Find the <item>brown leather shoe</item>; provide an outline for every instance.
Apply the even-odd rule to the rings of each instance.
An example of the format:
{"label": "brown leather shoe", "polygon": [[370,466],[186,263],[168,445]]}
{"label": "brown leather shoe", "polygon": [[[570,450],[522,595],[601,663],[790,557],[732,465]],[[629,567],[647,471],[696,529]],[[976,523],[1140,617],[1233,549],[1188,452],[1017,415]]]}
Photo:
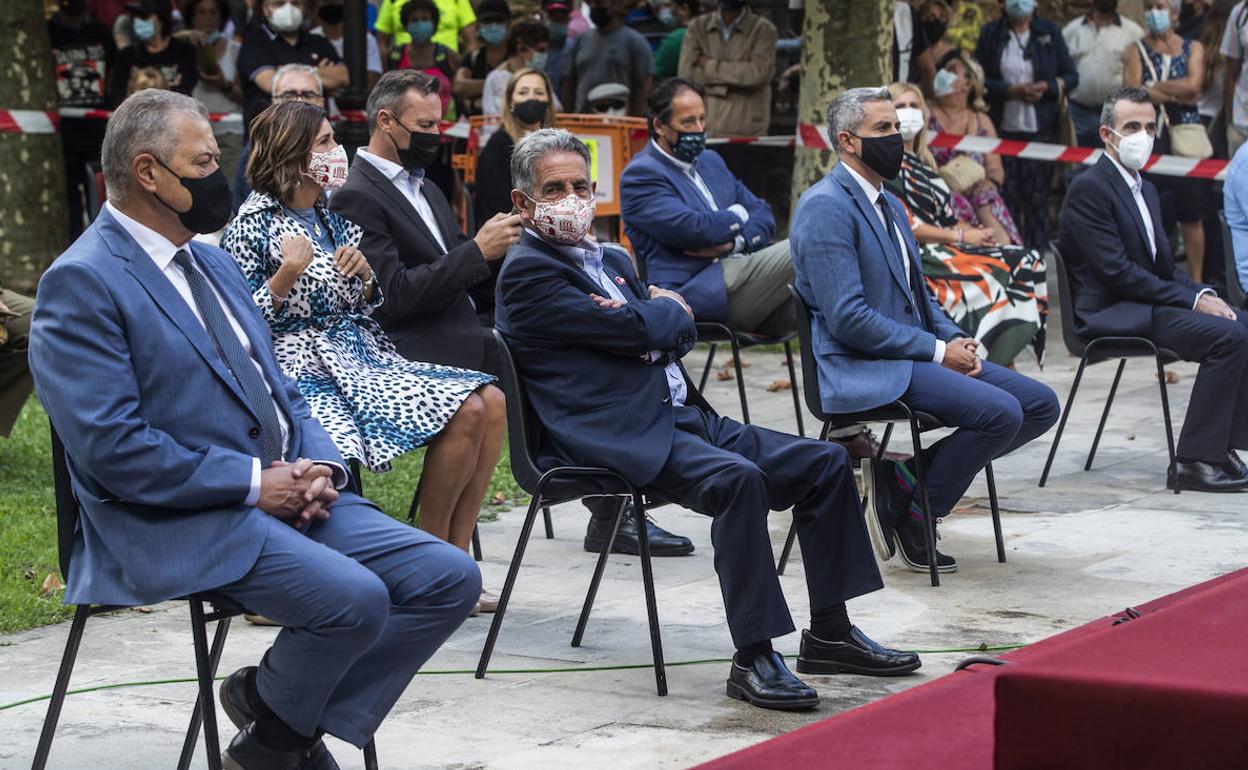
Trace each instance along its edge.
{"label": "brown leather shoe", "polygon": [[[875,459],[880,449],[880,444],[873,431],[865,427],[861,432],[851,437],[843,438],[831,438],[830,440],[843,446],[849,453],[851,458],[855,463],[864,459]],[[897,452],[885,451],[883,459],[895,462],[904,462],[910,459],[911,455]]]}

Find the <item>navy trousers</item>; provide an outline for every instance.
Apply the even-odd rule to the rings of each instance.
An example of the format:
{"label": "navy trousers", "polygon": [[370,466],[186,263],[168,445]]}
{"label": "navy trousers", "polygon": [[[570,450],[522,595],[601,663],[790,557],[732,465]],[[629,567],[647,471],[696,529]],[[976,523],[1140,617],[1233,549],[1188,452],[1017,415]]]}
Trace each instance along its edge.
{"label": "navy trousers", "polygon": [[915,362],[909,387],[900,399],[913,409],[929,413],[958,429],[924,451],[927,489],[933,516],[946,516],[966,492],[976,475],[991,461],[1018,448],[1046,432],[1056,421],[1060,412],[1058,400],[1051,388],[1007,368],[985,361],[980,375],[974,379],[932,362]]}
{"label": "navy trousers", "polygon": [[318,728],[363,748],[419,669],[471,612],[482,590],[478,567],[468,554],[424,532],[395,521],[358,496],[344,492],[326,520],[312,524],[305,534],[272,517],[264,547],[254,568],[240,580],[219,590],[248,609],[284,625],[260,664],[257,685],[262,698],[277,715],[296,731],[309,736]]}
{"label": "navy trousers", "polygon": [[767,526],[768,511],[793,508],[812,609],[822,609],[883,587],[869,542],[848,454],[841,445],[794,437],[711,414],[683,405],[675,408],[676,430],[668,460],[648,490],[713,519],[711,531],[715,563],[733,643],[739,647],[788,634],[795,630],[778,578]]}

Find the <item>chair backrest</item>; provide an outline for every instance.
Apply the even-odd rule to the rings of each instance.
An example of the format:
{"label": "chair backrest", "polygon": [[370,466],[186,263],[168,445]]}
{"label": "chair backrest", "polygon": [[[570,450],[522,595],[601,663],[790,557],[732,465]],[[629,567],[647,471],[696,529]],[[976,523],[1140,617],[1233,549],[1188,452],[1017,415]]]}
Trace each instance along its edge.
{"label": "chair backrest", "polygon": [[1218,216],[1222,237],[1227,293],[1226,300],[1234,307],[1245,307],[1245,293],[1248,289],[1239,283],[1238,268],[1234,247],[1233,237],[1226,220],[1225,211],[1219,211]]}
{"label": "chair backrest", "polygon": [[1069,277],[1064,261],[1060,252],[1058,241],[1054,240],[1050,244],[1050,253],[1052,257],[1052,263],[1049,272],[1056,277],[1059,303],[1061,328],[1064,343],[1071,355],[1077,358],[1082,357],[1087,345],[1077,334],[1075,330],[1075,313],[1073,303],[1073,294]]}
{"label": "chair backrest", "polygon": [[818,419],[828,422],[822,407],[818,378],[818,365],[813,352],[813,343],[811,327],[812,320],[810,311],[797,289],[791,283],[788,287],[793,299],[799,342],[799,349],[802,373],[802,385],[804,398],[808,410]]}
{"label": "chair backrest", "polygon": [[73,493],[65,448],[54,426],[49,421],[53,462],[54,494],[57,525],[59,566],[64,580],[68,580],[69,569],[79,517],[78,503]]}
{"label": "chair backrest", "polygon": [[511,470],[518,484],[526,491],[532,494],[542,473],[537,467],[534,458],[540,427],[531,409],[513,357],[504,337],[497,328],[492,331],[498,345],[501,386],[505,394]]}

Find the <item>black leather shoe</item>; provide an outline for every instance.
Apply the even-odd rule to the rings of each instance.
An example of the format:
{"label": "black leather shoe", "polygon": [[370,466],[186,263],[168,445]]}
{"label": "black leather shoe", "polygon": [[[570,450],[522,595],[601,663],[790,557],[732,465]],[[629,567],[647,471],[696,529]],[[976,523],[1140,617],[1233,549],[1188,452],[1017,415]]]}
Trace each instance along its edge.
{"label": "black leather shoe", "polygon": [[861,469],[865,501],[864,514],[870,538],[876,552],[881,561],[889,561],[896,553],[892,523],[895,519],[893,508],[893,489],[895,482],[893,478],[892,462],[863,459],[861,465]]}
{"label": "black leather shoe", "polygon": [[277,750],[264,745],[255,735],[255,726],[254,721],[241,730],[234,738],[222,756],[223,770],[299,770],[307,758],[307,750]]}
{"label": "black leather shoe", "polygon": [[[924,524],[911,518],[907,513],[898,522],[895,531],[899,554],[906,567],[912,571],[923,573],[929,573],[925,534],[923,530]],[[957,571],[957,560],[937,550],[936,553],[938,573],[952,573]]]}
{"label": "black leather shoe", "polygon": [[300,770],[340,770],[340,767],[322,740],[318,740],[308,751]]}
{"label": "black leather shoe", "polygon": [[820,639],[807,630],[803,630],[797,666],[798,672],[809,674],[841,674],[845,673],[875,676],[900,676],[911,672],[922,666],[918,654],[889,649],[875,642],[854,625],[847,639],[833,642]]}
{"label": "black leather shoe", "polygon": [[1230,449],[1227,453],[1227,464],[1234,472],[1243,477],[1248,478],[1248,465],[1242,460],[1234,449]]}
{"label": "black leather shoe", "polygon": [[[240,730],[244,730],[256,720],[257,710],[248,699],[247,678],[252,677],[257,669],[254,665],[239,669],[224,680],[219,689],[219,699],[223,709],[233,724]],[[334,759],[321,739],[317,739],[304,755],[300,770],[339,770],[339,766]]]}
{"label": "black leather shoe", "polygon": [[[862,431],[852,436],[841,438],[834,437],[829,440],[842,446],[846,449],[853,461],[877,458],[880,454],[880,443],[873,431],[865,427]],[[895,462],[903,462],[910,459],[911,455],[886,450],[883,455],[883,459]]]}
{"label": "black leather shoe", "polygon": [[1167,487],[1171,489],[1210,492],[1238,492],[1248,489],[1248,476],[1235,472],[1229,465],[1216,465],[1201,461],[1191,461],[1177,460],[1168,468]]}
{"label": "black leather shoe", "polygon": [[[647,533],[650,553],[652,557],[671,557],[688,555],[694,552],[694,545],[689,538],[672,534],[662,529],[647,517]],[[630,555],[639,555],[640,549],[632,503],[628,502],[612,545],[612,552]],[[610,518],[592,516],[589,522],[583,548],[589,552],[600,553],[612,523]]]}
{"label": "black leather shoe", "polygon": [[726,694],[732,698],[745,701],[763,708],[782,710],[810,710],[819,704],[818,693],[799,679],[788,669],[782,656],[778,652],[772,651],[758,656],[747,666],[741,665],[734,659],[726,687]]}

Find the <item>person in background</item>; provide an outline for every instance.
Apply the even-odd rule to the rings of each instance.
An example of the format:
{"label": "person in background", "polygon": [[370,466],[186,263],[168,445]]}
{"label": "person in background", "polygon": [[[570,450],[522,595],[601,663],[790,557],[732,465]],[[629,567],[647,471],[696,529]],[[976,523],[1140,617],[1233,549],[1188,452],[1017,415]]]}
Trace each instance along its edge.
{"label": "person in background", "polygon": [[1213,3],[1205,0],[1182,0],[1176,32],[1186,40],[1196,40],[1200,39]]}
{"label": "person in background", "polygon": [[542,12],[546,22],[549,35],[549,46],[545,69],[553,89],[552,94],[560,93],[563,79],[568,67],[568,56],[572,48],[573,40],[569,34],[570,0],[542,0]]}
{"label": "person in background", "polygon": [[[1232,237],[1235,260],[1235,274],[1225,276],[1228,286],[1233,281],[1237,281],[1241,291],[1248,295],[1248,149],[1241,145],[1228,167],[1224,191],[1224,210],[1226,221]],[[1248,311],[1248,299],[1243,309]]]}
{"label": "person in background", "polygon": [[[1173,154],[1172,132],[1175,126],[1202,125],[1196,103],[1203,90],[1204,50],[1200,42],[1183,40],[1173,28],[1178,16],[1179,0],[1145,0],[1145,24],[1148,35],[1124,52],[1124,86],[1144,86],[1159,109],[1164,111],[1164,124],[1159,130],[1155,150],[1159,154]],[[1152,175],[1150,179],[1162,194],[1163,226],[1170,229],[1177,218],[1181,229],[1188,270],[1193,280],[1202,284],[1205,246],[1201,207],[1206,181],[1193,178]]]}
{"label": "person in background", "polygon": [[33,299],[0,287],[0,436],[8,437],[33,388],[27,355],[30,329],[30,319],[34,304]]}
{"label": "person in background", "polygon": [[[110,103],[109,77],[113,74],[116,55],[112,36],[108,27],[90,15],[84,0],[66,0],[48,22],[58,106],[68,108],[107,109]],[[93,169],[98,162],[106,124],[104,120],[63,117],[59,129],[65,172],[69,239],[74,241],[82,232],[88,217],[87,202],[96,182]]]}
{"label": "person in background", "polygon": [[[332,44],[340,59],[345,60],[345,46],[343,36],[343,26],[345,7],[343,0],[321,0],[315,9],[320,25],[310,30],[310,34],[323,36]],[[367,85],[371,89],[384,71],[378,42],[371,31],[365,33]]]}
{"label": "person in background", "polygon": [[921,73],[920,59],[932,42],[927,36],[921,21],[919,8],[907,0],[895,0],[892,51],[891,56],[893,80],[901,82],[921,82]]}
{"label": "person in background", "polygon": [[[671,0],[644,0],[634,5],[627,13],[625,19],[626,25],[643,35],[652,48],[657,50],[658,45],[674,26],[675,18],[671,8]],[[667,14],[661,13],[666,8]]]}
{"label": "person in background", "polygon": [[[986,98],[994,124],[1005,139],[1052,143],[1057,137],[1060,95],[1070,93],[1079,86],[1079,77],[1058,26],[1054,22],[1034,16],[1035,0],[1004,0],[1004,17],[985,25],[976,44],[975,57],[985,70]],[[1003,159],[1005,176],[1002,192],[1008,207],[1018,223],[1025,246],[1032,249],[1046,249],[1049,236],[1049,209],[1055,163],[1007,157]]]}
{"label": "person in background", "polygon": [[[195,45],[199,64],[199,81],[191,95],[207,108],[210,113],[241,113],[241,94],[236,85],[236,66],[240,43],[234,36],[227,0],[184,0],[180,7],[183,18],[188,24],[188,28],[177,34]],[[233,169],[238,164],[243,144],[243,132],[241,122],[219,121],[212,125],[221,155],[219,163],[223,169]]]}
{"label": "person in background", "polygon": [[503,109],[503,95],[514,73],[525,68],[544,70],[550,43],[547,25],[536,19],[520,19],[513,24],[508,32],[506,44],[507,58],[487,76],[482,92],[482,112],[486,115],[500,115]]}
{"label": "person in background", "polygon": [[1118,0],[1095,0],[1091,12],[1076,18],[1067,24],[1062,33],[1079,75],[1079,84],[1068,96],[1068,109],[1080,147],[1100,147],[1099,129],[1101,108],[1110,91],[1123,84],[1123,53],[1144,35],[1143,29],[1134,21],[1118,13]]}
{"label": "person in background", "polygon": [[128,0],[86,0],[86,12],[94,19],[98,21],[111,31],[117,19],[125,15],[125,7]]}
{"label": "person in background", "polygon": [[912,76],[911,80],[920,84],[925,94],[931,95],[933,78],[936,70],[935,63],[956,47],[951,41],[947,34],[953,12],[947,0],[923,0],[917,4],[919,14],[918,22],[928,46],[918,57],[915,64],[918,70],[917,80]]}
{"label": "person in background", "polygon": [[950,11],[947,27],[947,37],[953,46],[968,51],[974,50],[983,27],[988,23],[991,17],[986,14],[979,0],[948,0]]}
{"label": "person in background", "polygon": [[[468,0],[436,0],[439,10],[438,27],[432,39],[436,42],[460,53],[470,52],[476,48],[479,30],[479,9],[474,10],[474,4]],[[404,28],[401,19],[402,6],[409,0],[382,0],[374,27],[379,36],[382,49],[388,60],[396,60],[402,47],[410,41],[410,36]]]}
{"label": "person in background", "polygon": [[460,112],[453,91],[453,79],[461,61],[460,55],[455,51],[439,43],[433,42],[433,34],[439,24],[440,12],[434,0],[407,0],[401,11],[401,18],[411,40],[404,48],[398,63],[399,68],[420,71],[435,77],[440,83],[439,95],[442,101],[444,121],[456,121]]}
{"label": "person in background", "polygon": [[[1227,122],[1230,106],[1224,105],[1225,83],[1225,58],[1221,52],[1220,45],[1233,8],[1238,0],[1215,0],[1208,6],[1199,38],[1204,54],[1204,88],[1197,105],[1201,120],[1206,127],[1215,159],[1229,160],[1227,136]],[[1230,279],[1226,271],[1223,234],[1219,219],[1224,199],[1223,183],[1208,183],[1202,186],[1203,201],[1201,208],[1207,258],[1203,267],[1204,281],[1220,290],[1225,290]]]}
{"label": "person in background", "polygon": [[[287,64],[278,68],[273,74],[270,84],[272,91],[272,103],[277,104],[293,101],[305,102],[324,110],[327,104],[320,75],[320,69],[304,64]],[[245,174],[245,170],[250,150],[250,143],[246,142],[239,163],[239,172],[236,176],[232,188],[232,209],[236,212],[250,193],[250,188]]]}
{"label": "person in background", "polygon": [[575,112],[587,112],[590,90],[604,83],[622,83],[629,89],[628,115],[640,116],[645,115],[646,101],[653,79],[653,53],[646,39],[639,33],[624,24],[626,9],[625,0],[592,0],[590,19],[595,27],[577,38],[569,55],[569,68],[563,84],[562,103]]}
{"label": "person in background", "polygon": [[116,69],[112,81],[112,105],[117,106],[126,98],[132,69],[146,67],[156,68],[165,79],[168,88],[183,94],[191,94],[199,81],[198,60],[195,47],[186,41],[172,37],[172,20],[169,5],[153,0],[142,0],[125,6],[132,20],[135,41],[132,45],[118,52]]}
{"label": "person in background", "polygon": [[602,83],[591,89],[587,95],[585,113],[590,114],[616,116],[628,116],[631,101],[629,87],[621,83]]}
{"label": "person in background", "polygon": [[1248,71],[1242,66],[1248,46],[1248,0],[1241,0],[1231,9],[1220,45],[1220,51],[1224,59],[1224,107],[1227,111],[1227,131],[1228,153],[1233,156],[1241,145],[1248,139]]}
{"label": "person in background", "polygon": [[491,71],[502,63],[506,57],[507,30],[510,23],[511,13],[506,0],[481,0],[477,7],[478,35],[482,45],[464,56],[454,78],[454,95],[461,100],[466,115],[482,115],[481,99],[486,78]]}
{"label": "person in background", "polygon": [[689,23],[701,13],[701,0],[675,0],[671,7],[671,12],[674,16],[675,26],[660,42],[654,54],[655,78],[661,80],[678,75],[680,55]]}

